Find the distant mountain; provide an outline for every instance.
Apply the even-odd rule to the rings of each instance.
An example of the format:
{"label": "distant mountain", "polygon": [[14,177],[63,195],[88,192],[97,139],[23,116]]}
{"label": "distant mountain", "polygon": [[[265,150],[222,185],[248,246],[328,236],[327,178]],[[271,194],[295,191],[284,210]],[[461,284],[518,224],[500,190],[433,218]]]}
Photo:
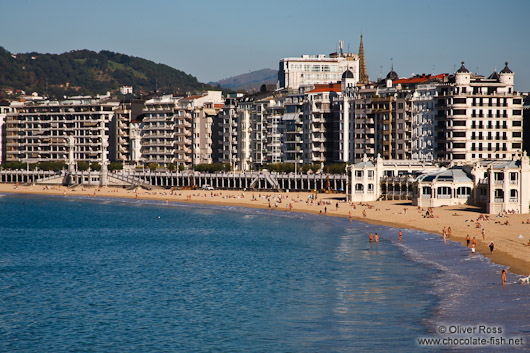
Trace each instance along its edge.
{"label": "distant mountain", "polygon": [[263,69],[261,70],[255,71],[224,79],[217,82],[210,82],[209,84],[214,86],[218,85],[223,88],[234,90],[244,90],[246,91],[259,90],[262,84],[275,84],[277,81],[278,71],[271,69]]}
{"label": "distant mountain", "polygon": [[211,86],[198,82],[195,77],[163,64],[158,64],[149,60],[103,50],[98,53],[90,50],[78,50],[60,54],[27,53],[14,55],[0,46],[0,89],[21,89],[27,93],[36,92],[54,97],[60,97],[64,95],[74,95],[85,94],[89,95],[104,94],[108,91],[118,94],[120,86],[132,86],[135,94],[140,93],[147,93],[157,89],[162,92],[176,93],[194,92],[213,88]]}

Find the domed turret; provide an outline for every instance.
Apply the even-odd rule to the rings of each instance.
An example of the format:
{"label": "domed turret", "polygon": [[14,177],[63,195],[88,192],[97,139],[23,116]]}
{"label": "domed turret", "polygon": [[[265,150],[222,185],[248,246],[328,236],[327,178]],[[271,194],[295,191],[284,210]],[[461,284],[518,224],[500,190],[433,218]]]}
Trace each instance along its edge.
{"label": "domed turret", "polygon": [[457,85],[469,85],[471,81],[471,75],[469,71],[464,65],[464,61],[461,62],[461,67],[457,70],[455,76]]}
{"label": "domed turret", "polygon": [[508,62],[505,62],[505,66],[503,70],[502,69],[501,74],[504,73],[509,73],[513,74],[513,72],[509,69],[508,64]]}
{"label": "domed turret", "polygon": [[398,74],[394,71],[393,66],[392,67],[391,71],[387,74],[386,79],[389,80],[389,79],[393,81],[394,80],[400,79],[399,78]]}
{"label": "domed turret", "polygon": [[461,67],[455,72],[457,73],[469,73],[469,71],[464,65],[464,61],[461,62]]}
{"label": "domed turret", "polygon": [[499,80],[501,83],[505,83],[506,85],[513,86],[514,84],[514,75],[513,71],[510,70],[508,66],[508,62],[505,62],[505,66],[501,72],[500,71],[500,76]]}

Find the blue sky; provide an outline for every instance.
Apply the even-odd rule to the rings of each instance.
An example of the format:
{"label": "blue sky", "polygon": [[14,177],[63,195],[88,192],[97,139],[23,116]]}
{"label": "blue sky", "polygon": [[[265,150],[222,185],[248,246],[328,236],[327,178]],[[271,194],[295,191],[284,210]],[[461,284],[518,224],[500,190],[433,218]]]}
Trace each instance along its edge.
{"label": "blue sky", "polygon": [[515,73],[516,89],[530,92],[530,0],[482,1],[461,0],[457,1],[392,1],[388,0],[372,1],[311,0],[225,1],[190,0],[186,1],[155,0],[149,1],[123,0],[48,0],[44,1],[22,0],[1,0],[0,7],[2,14],[0,22],[0,45],[13,53],[30,52],[61,53],[77,49],[107,50],[145,58],[177,68],[195,76],[202,82],[212,81],[263,68],[277,68],[279,58],[306,54],[327,54],[334,51],[340,39],[354,52],[358,51],[359,37],[362,30],[368,73],[372,80],[388,72],[392,61],[399,76],[409,76],[414,73],[452,73],[462,60],[470,71],[488,75],[496,68],[500,72],[506,60]]}

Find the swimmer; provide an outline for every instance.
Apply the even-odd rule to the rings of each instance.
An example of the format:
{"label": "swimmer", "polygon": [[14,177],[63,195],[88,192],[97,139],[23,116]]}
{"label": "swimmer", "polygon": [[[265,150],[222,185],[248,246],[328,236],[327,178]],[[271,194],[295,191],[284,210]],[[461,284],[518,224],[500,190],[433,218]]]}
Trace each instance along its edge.
{"label": "swimmer", "polygon": [[369,242],[372,243],[373,243],[373,237],[372,233],[370,233],[369,238]]}
{"label": "swimmer", "polygon": [[402,231],[400,230],[398,234],[399,238],[400,243],[402,240]]}
{"label": "swimmer", "polygon": [[379,242],[379,238],[378,233],[375,233],[375,243],[378,243]]}
{"label": "swimmer", "polygon": [[501,278],[503,287],[504,286],[506,281],[506,271],[504,268],[501,272]]}

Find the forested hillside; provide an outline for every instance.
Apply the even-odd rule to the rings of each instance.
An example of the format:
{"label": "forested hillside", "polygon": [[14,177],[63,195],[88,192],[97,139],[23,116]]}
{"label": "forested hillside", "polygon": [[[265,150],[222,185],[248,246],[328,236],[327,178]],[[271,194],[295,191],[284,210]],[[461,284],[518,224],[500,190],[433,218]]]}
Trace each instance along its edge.
{"label": "forested hillside", "polygon": [[89,95],[104,94],[108,91],[115,93],[119,92],[119,86],[133,86],[134,93],[147,93],[157,89],[164,92],[181,93],[198,91],[212,88],[211,86],[198,82],[195,77],[163,64],[158,64],[149,60],[108,51],[95,52],[88,50],[80,50],[59,54],[26,53],[14,55],[0,46],[0,89],[23,90],[27,93],[36,92],[54,97],[66,95]]}

